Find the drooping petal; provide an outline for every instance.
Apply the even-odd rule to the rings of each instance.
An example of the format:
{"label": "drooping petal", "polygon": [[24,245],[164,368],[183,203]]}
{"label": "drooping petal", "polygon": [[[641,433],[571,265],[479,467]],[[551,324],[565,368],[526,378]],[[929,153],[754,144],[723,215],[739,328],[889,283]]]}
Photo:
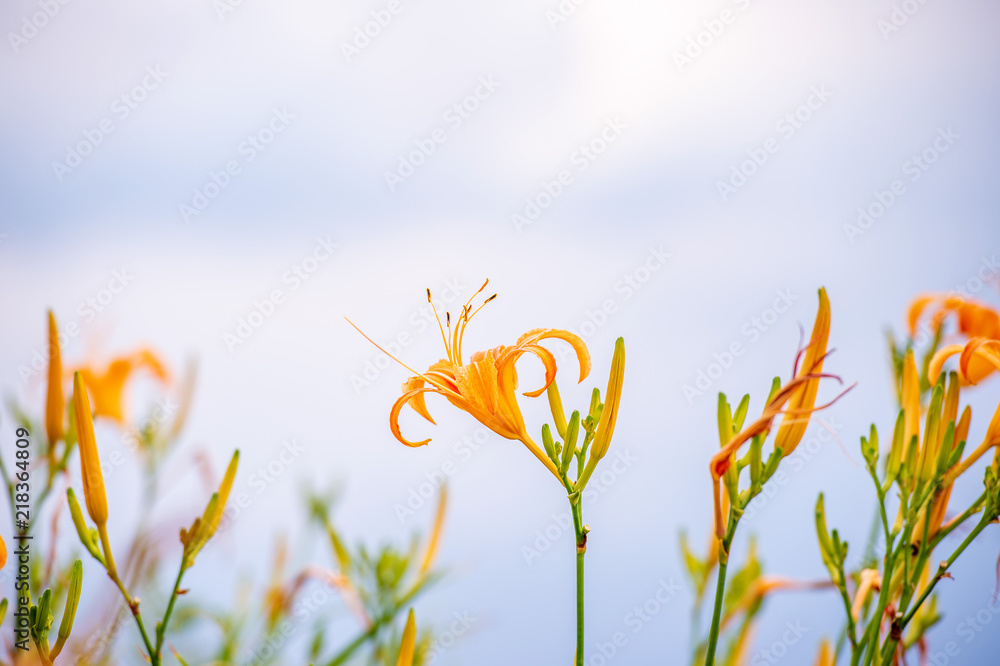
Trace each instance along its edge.
{"label": "drooping petal", "polygon": [[[536,390],[523,393],[526,397],[537,397],[547,390],[549,386],[555,379],[557,368],[555,358],[549,350],[537,344],[526,344],[513,349],[509,362],[514,363],[519,356],[526,351],[535,354],[542,362],[545,368],[545,380],[543,386]],[[505,362],[502,358],[500,362]]]}
{"label": "drooping petal", "polygon": [[520,347],[526,344],[534,344],[544,339],[560,339],[570,344],[576,353],[580,367],[580,373],[578,383],[583,381],[589,374],[591,367],[591,360],[588,348],[582,338],[566,330],[538,328],[527,332],[518,338],[516,346]]}
{"label": "drooping petal", "polygon": [[406,392],[395,402],[390,411],[390,428],[392,433],[398,441],[409,447],[417,447],[427,445],[431,440],[430,438],[417,442],[412,442],[403,437],[398,422],[399,415],[403,407],[411,401],[416,395],[428,392],[437,392],[436,388],[424,387],[422,388],[416,388]]}
{"label": "drooping petal", "polygon": [[424,397],[424,393],[416,390],[423,388],[425,384],[425,380],[420,377],[411,377],[402,384],[402,389],[404,393],[415,392],[408,404],[419,414],[432,424],[436,424],[427,409]]}

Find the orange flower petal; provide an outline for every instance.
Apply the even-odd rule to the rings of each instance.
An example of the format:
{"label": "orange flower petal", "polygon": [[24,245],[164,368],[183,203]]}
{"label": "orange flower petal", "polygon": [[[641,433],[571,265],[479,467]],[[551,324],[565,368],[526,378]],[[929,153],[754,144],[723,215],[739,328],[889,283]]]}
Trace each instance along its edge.
{"label": "orange flower petal", "polygon": [[406,392],[394,403],[390,412],[390,428],[396,439],[405,445],[411,447],[417,447],[427,445],[431,440],[430,438],[417,442],[412,442],[403,437],[398,422],[398,418],[403,406],[409,403],[416,395],[428,392],[436,392],[436,389],[425,387],[423,388],[416,388]]}
{"label": "orange flower petal", "polygon": [[402,384],[402,389],[404,393],[412,392],[416,391],[409,401],[410,406],[419,414],[431,423],[437,425],[427,410],[423,392],[415,390],[423,388],[425,384],[425,380],[420,377],[411,377]]}
{"label": "orange flower petal", "polygon": [[591,360],[588,348],[582,338],[568,331],[559,329],[547,329],[539,328],[527,332],[518,339],[516,346],[520,347],[526,344],[534,344],[544,339],[560,339],[570,344],[576,353],[580,367],[580,374],[578,383],[583,381],[589,374],[591,367]]}

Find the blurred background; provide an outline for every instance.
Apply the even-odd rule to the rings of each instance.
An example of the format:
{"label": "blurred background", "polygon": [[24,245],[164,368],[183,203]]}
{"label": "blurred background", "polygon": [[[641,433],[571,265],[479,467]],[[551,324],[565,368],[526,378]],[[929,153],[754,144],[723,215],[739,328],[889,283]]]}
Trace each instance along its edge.
{"label": "blurred background", "polygon": [[[431,445],[408,450],[390,436],[387,414],[407,374],[347,325],[344,316],[420,370],[443,355],[442,342],[427,317],[426,287],[456,314],[485,278],[499,295],[467,330],[466,351],[508,344],[531,327],[566,328],[584,337],[594,358],[594,373],[577,388],[575,359],[555,342],[565,405],[585,410],[591,388],[605,386],[614,340],[623,335],[629,349],[624,401],[612,453],[627,462],[602,477],[584,511],[589,525],[587,642],[594,655],[620,630],[628,639],[610,660],[617,664],[679,663],[688,653],[691,597],[677,545],[682,528],[700,550],[707,542],[712,511],[708,459],[717,447],[716,392],[751,393],[751,415],[759,413],[773,375],[789,376],[802,327],[811,327],[819,286],[827,286],[833,309],[830,370],[859,385],[810,427],[796,460],[785,460],[787,478],[740,529],[733,552],[741,559],[753,533],[766,571],[805,580],[825,578],[811,522],[816,494],[825,491],[829,519],[860,552],[876,505],[856,444],[871,422],[889,430],[896,411],[885,331],[903,334],[905,308],[917,292],[957,290],[997,304],[1000,80],[999,7],[983,0],[839,2],[525,0],[509,2],[182,0],[135,3],[10,1],[0,7],[0,202],[0,264],[5,323],[0,332],[0,383],[6,395],[41,413],[45,378],[32,361],[45,347],[45,310],[80,330],[62,349],[67,366],[150,345],[178,376],[196,358],[200,373],[185,437],[164,471],[162,515],[187,525],[204,500],[190,495],[198,452],[207,452],[218,475],[234,446],[243,450],[237,488],[253,500],[185,579],[193,597],[223,607],[242,577],[266,578],[276,536],[292,539],[291,567],[333,563],[327,546],[305,537],[305,489],[340,487],[336,523],[351,542],[402,542],[434,521],[429,489],[447,475],[452,497],[440,557],[449,577],[416,604],[421,624],[446,629],[457,614],[474,620],[435,663],[566,663],[573,638],[573,531],[564,529],[565,493],[521,445],[503,440],[443,401],[428,400],[437,427],[405,411],[402,432]],[[959,561],[941,599],[945,616],[930,636],[961,644],[959,663],[986,663],[1000,646],[992,626],[968,643],[958,624],[989,606],[1000,537],[990,529]],[[792,592],[770,598],[754,643],[755,662],[796,621],[806,630],[782,660],[804,664],[843,621],[834,592]],[[138,463],[127,455],[107,478],[114,531],[150,518],[136,512]],[[973,437],[981,437],[997,399],[996,379],[967,394],[974,408]],[[138,381],[127,398],[131,415],[140,416],[160,387]],[[681,590],[640,623],[633,616],[666,582]],[[536,434],[547,416],[544,400],[521,400],[527,423]],[[331,636],[351,637],[338,603],[330,603]],[[953,495],[953,507],[978,495],[978,471]],[[525,387],[541,381],[539,365],[528,358],[520,366]],[[104,454],[120,435],[105,425],[97,434]]]}

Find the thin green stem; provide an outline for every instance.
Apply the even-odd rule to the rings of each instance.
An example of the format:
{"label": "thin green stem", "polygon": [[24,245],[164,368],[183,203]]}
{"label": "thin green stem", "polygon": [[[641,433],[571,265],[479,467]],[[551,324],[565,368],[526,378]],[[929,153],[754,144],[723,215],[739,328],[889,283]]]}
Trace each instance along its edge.
{"label": "thin green stem", "polygon": [[172,613],[176,600],[179,595],[180,587],[183,576],[185,572],[185,568],[182,562],[165,612],[162,621],[157,625],[156,632],[156,643],[155,648],[156,658],[160,659],[161,652],[168,623]]}
{"label": "thin green stem", "polygon": [[[706,654],[705,666],[714,666],[716,649],[718,641],[721,621],[722,609],[726,578],[726,573],[728,564],[720,559],[713,615]],[[722,548],[720,544],[720,557],[722,554]]]}
{"label": "thin green stem", "polygon": [[584,562],[587,544],[587,535],[582,518],[582,508],[579,494],[570,496],[571,511],[573,515],[576,539],[576,645],[575,662],[576,666],[584,666],[584,637],[585,633],[584,616],[584,601],[585,597],[584,576]]}
{"label": "thin green stem", "polygon": [[160,666],[160,661],[153,649],[153,645],[148,636],[143,623],[137,602],[128,591],[118,574],[113,556],[105,523],[100,523],[98,529],[105,557],[105,567],[109,576],[121,592],[136,622],[153,666]]}

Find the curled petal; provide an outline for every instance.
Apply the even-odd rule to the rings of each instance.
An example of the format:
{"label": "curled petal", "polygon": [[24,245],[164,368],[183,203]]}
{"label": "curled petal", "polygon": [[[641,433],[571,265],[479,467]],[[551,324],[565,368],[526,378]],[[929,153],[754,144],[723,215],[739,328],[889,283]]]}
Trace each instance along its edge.
{"label": "curled petal", "polygon": [[969,383],[976,384],[995,370],[1000,370],[1000,341],[979,337],[971,339],[965,346],[960,357],[960,369],[963,376],[967,379]]}
{"label": "curled petal", "polygon": [[390,413],[390,428],[396,439],[405,445],[411,447],[417,447],[427,445],[431,440],[430,438],[417,442],[412,442],[406,439],[402,436],[398,421],[399,415],[403,407],[413,399],[416,395],[421,395],[426,392],[438,392],[435,388],[421,387],[423,388],[415,388],[404,393],[394,404]]}
{"label": "curled petal", "polygon": [[955,344],[944,346],[937,351],[931,359],[928,366],[927,375],[928,381],[932,386],[937,379],[945,362],[950,357],[961,353],[965,345]]}
{"label": "curled petal", "polygon": [[416,391],[409,401],[410,406],[419,414],[432,424],[436,424],[427,409],[424,397],[424,393],[416,390],[424,388],[425,380],[420,377],[411,377],[403,383],[402,388],[404,393]]}
{"label": "curled petal", "polygon": [[589,374],[591,367],[590,355],[585,343],[580,337],[568,331],[559,329],[540,329],[531,330],[520,336],[516,346],[520,347],[526,344],[535,344],[541,340],[554,338],[563,340],[571,345],[576,353],[580,366],[580,374],[578,382],[582,382]]}
{"label": "curled petal", "polygon": [[530,352],[536,355],[542,362],[545,368],[545,380],[543,386],[537,390],[523,393],[527,397],[537,397],[547,390],[549,386],[555,379],[557,368],[555,358],[549,350],[537,344],[528,344],[515,348],[510,360],[505,362],[514,363],[523,352]]}

